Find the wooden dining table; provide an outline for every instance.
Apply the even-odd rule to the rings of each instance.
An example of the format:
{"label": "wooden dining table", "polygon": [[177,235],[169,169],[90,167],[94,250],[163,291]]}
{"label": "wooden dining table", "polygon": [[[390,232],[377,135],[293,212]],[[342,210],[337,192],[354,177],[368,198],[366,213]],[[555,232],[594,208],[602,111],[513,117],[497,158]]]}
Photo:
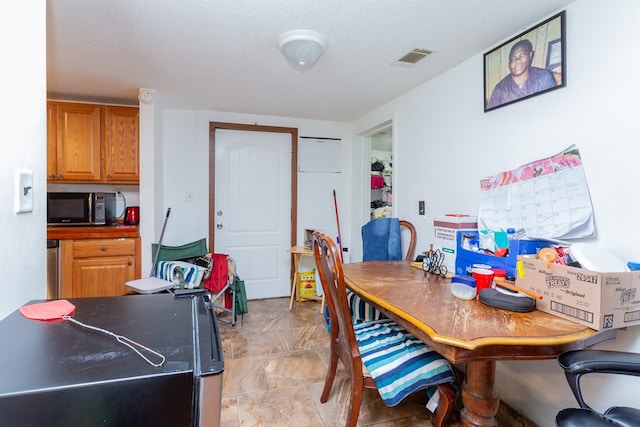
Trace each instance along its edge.
{"label": "wooden dining table", "polygon": [[346,264],[342,266],[347,287],[368,301],[388,317],[394,320],[438,352],[453,364],[466,364],[462,391],[462,400],[464,407],[461,413],[462,424],[466,426],[497,426],[495,418],[499,405],[499,396],[495,389],[496,361],[509,360],[531,360],[550,359],[567,350],[587,348],[616,338],[616,330],[597,331],[568,320],[537,310],[526,313],[513,312],[488,306],[476,299],[465,300],[454,297],[451,292],[449,279],[436,278],[405,261],[376,261]]}

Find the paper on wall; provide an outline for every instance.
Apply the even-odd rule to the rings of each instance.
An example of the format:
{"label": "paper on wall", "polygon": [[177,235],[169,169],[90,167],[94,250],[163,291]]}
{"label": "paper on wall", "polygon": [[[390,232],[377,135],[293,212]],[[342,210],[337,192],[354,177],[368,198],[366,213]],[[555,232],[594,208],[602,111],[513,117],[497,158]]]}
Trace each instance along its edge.
{"label": "paper on wall", "polygon": [[555,155],[529,163],[518,168],[495,175],[481,180],[481,196],[478,223],[479,230],[505,230],[509,228],[524,229],[528,237],[556,240],[586,237],[594,235],[595,229],[592,204],[582,161],[577,148],[573,145]]}

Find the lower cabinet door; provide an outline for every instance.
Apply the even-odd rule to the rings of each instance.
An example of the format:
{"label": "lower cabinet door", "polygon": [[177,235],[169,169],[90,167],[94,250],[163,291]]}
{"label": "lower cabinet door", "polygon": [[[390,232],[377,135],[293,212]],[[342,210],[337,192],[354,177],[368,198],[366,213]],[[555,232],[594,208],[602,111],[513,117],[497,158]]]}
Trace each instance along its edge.
{"label": "lower cabinet door", "polygon": [[113,257],[102,257],[74,259],[73,264],[72,287],[72,297],[85,297],[116,296],[123,295],[130,292],[125,287],[125,282],[135,279],[135,257],[131,256],[115,256]]}

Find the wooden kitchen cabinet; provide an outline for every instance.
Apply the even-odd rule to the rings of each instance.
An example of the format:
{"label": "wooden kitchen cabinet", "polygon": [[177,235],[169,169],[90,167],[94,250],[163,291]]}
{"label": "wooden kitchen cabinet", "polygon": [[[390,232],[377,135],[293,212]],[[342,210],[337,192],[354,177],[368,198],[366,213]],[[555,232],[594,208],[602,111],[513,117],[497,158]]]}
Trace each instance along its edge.
{"label": "wooden kitchen cabinet", "polygon": [[56,118],[57,110],[57,103],[47,102],[47,180],[53,180],[57,179],[57,116]]}
{"label": "wooden kitchen cabinet", "polygon": [[48,102],[48,116],[49,120],[48,137],[47,177],[51,181],[92,182],[101,181],[100,149],[101,145],[101,105],[58,102]]}
{"label": "wooden kitchen cabinet", "polygon": [[140,278],[140,237],[131,238],[96,239],[60,240],[60,298],[112,296],[124,295],[131,292],[123,285],[128,281]]}
{"label": "wooden kitchen cabinet", "polygon": [[138,108],[65,102],[49,101],[47,105],[48,130],[47,163],[47,176],[49,182],[77,182],[139,184],[139,122]]}
{"label": "wooden kitchen cabinet", "polygon": [[102,151],[104,167],[104,180],[108,182],[129,183],[139,183],[139,108],[133,107],[103,106],[103,130]]}

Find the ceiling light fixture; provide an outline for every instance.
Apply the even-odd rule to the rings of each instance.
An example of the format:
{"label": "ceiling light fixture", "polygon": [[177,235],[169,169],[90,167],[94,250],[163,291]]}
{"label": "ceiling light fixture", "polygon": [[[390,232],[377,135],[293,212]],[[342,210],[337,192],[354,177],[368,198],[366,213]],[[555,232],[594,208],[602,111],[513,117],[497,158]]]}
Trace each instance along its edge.
{"label": "ceiling light fixture", "polygon": [[315,63],[324,52],[327,46],[327,40],[322,34],[309,30],[293,30],[282,34],[278,39],[278,46],[284,56],[293,64],[301,68],[309,68]]}

